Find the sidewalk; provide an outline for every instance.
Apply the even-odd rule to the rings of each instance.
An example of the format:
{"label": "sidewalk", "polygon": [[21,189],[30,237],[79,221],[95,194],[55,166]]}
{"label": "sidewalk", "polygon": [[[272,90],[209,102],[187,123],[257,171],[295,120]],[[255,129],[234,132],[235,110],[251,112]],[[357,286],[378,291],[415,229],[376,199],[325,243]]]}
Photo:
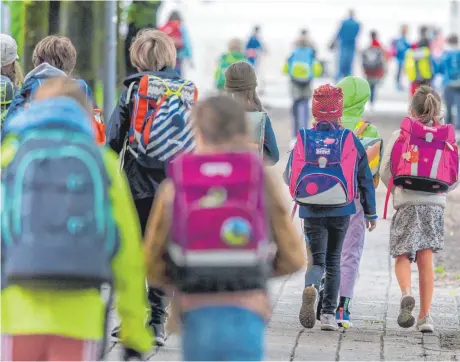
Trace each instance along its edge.
{"label": "sidewalk", "polygon": [[[353,329],[330,332],[321,331],[318,326],[311,330],[302,329],[298,319],[304,282],[304,273],[299,273],[287,278],[273,281],[270,286],[273,315],[269,323],[266,335],[266,360],[298,361],[309,360],[390,360],[460,360],[460,287],[458,282],[455,289],[437,281],[435,285],[435,292],[432,313],[437,333],[423,336],[413,328],[406,330],[401,329],[396,322],[399,307],[400,293],[393,271],[393,263],[388,253],[390,220],[379,220],[377,229],[367,235],[355,297],[351,306]],[[164,347],[152,350],[149,360],[162,361],[181,360],[179,336],[169,336]],[[276,173],[281,174],[286,163],[289,134],[285,123],[275,120],[273,124],[280,148],[281,159],[276,168]],[[121,358],[121,346],[108,344],[112,349],[106,357],[107,361]],[[379,214],[382,216],[385,187],[381,185],[377,191]],[[413,271],[413,295],[418,298],[418,283],[415,265]],[[382,126],[392,120],[380,120]],[[296,220],[297,226],[300,233],[300,221]],[[415,312],[418,313],[418,299]],[[288,200],[288,191],[284,189]],[[395,125],[390,124],[389,130]],[[111,322],[115,323],[114,316]]]}

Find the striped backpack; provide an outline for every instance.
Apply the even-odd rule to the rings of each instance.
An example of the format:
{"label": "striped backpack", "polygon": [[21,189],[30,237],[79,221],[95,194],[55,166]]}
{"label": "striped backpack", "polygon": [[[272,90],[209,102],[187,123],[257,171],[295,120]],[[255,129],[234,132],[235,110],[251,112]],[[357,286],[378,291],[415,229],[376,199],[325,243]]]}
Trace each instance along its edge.
{"label": "striped backpack", "polygon": [[127,102],[131,101],[133,105],[131,112],[130,128],[128,134],[128,149],[142,166],[150,168],[163,168],[172,158],[180,153],[191,151],[194,147],[193,131],[189,120],[189,116],[192,105],[196,102],[198,94],[197,88],[192,82],[179,79],[164,79],[147,73],[141,79],[133,97],[131,95],[134,85],[138,82],[134,82],[128,87]]}

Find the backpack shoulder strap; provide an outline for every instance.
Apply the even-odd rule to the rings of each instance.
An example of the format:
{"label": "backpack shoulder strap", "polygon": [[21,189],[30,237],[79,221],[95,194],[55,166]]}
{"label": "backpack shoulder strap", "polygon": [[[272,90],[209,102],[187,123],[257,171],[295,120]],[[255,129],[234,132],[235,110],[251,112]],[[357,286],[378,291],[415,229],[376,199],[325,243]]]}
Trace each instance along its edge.
{"label": "backpack shoulder strap", "polygon": [[362,120],[361,120],[356,126],[353,132],[356,136],[361,137],[364,133],[367,128],[370,124],[369,122]]}
{"label": "backpack shoulder strap", "polygon": [[134,82],[131,82],[128,88],[125,101],[126,104],[129,104],[131,100],[133,89],[137,82],[136,81],[132,81]]}

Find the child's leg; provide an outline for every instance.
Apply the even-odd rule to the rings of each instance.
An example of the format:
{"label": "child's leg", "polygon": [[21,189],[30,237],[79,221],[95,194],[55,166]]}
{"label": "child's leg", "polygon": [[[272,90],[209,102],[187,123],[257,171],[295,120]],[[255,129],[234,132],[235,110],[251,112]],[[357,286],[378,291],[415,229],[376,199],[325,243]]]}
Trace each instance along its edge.
{"label": "child's leg", "polygon": [[331,314],[335,316],[337,306],[337,302],[340,284],[340,265],[343,242],[349,226],[350,219],[349,215],[344,217],[329,217],[327,223],[328,237],[326,257],[326,275],[323,305],[322,314]]}
{"label": "child's leg", "polygon": [[[341,276],[340,291],[341,303],[343,298],[351,299],[353,296],[355,283],[358,277],[359,267],[364,245],[365,233],[365,223],[364,212],[360,201],[356,200],[355,205],[358,212],[350,217],[350,222],[343,245],[341,257]],[[339,305],[343,307],[345,305]]]}
{"label": "child's leg", "polygon": [[400,255],[395,257],[395,272],[401,291],[403,295],[411,293],[411,263],[407,255]]}
{"label": "child's leg", "polygon": [[48,336],[44,335],[1,335],[1,361],[38,361],[46,359],[47,340]]}
{"label": "child's leg", "polygon": [[434,287],[434,277],[433,258],[433,254],[432,249],[425,249],[417,252],[417,264],[419,272],[419,280],[420,302],[420,307],[419,320],[429,314],[431,305]]}
{"label": "child's leg", "polygon": [[49,337],[49,345],[47,359],[49,361],[97,361],[100,357],[100,350],[101,342],[94,340],[83,340],[61,336],[53,335]]}
{"label": "child's leg", "polygon": [[395,273],[402,293],[402,297],[400,303],[400,309],[397,321],[398,325],[403,328],[409,328],[413,326],[415,322],[415,318],[413,317],[412,312],[415,307],[415,300],[411,293],[411,268],[410,264],[411,262],[408,255],[400,255],[395,257]]}

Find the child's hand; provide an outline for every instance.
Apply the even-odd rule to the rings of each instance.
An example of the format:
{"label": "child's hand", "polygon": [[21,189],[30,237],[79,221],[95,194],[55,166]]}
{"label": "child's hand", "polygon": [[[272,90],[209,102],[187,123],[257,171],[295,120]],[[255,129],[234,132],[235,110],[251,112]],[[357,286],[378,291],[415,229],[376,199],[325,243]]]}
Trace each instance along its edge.
{"label": "child's hand", "polygon": [[371,232],[375,229],[377,224],[377,220],[375,219],[370,220],[366,219],[366,228],[367,228],[369,232]]}

